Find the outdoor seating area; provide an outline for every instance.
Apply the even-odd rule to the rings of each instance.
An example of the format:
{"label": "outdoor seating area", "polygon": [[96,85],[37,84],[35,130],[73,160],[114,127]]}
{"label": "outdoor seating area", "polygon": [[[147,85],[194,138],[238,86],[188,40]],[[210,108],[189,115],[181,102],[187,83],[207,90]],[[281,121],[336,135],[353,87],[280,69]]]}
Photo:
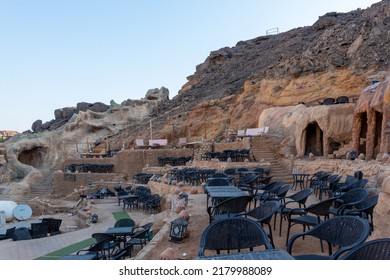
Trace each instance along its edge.
{"label": "outdoor seating area", "polygon": [[329,97],[325,98],[323,101],[319,101],[317,102],[321,105],[327,105],[342,104],[349,103],[349,98],[346,96],[340,96],[336,98]]}
{"label": "outdoor seating area", "polygon": [[133,182],[137,184],[147,184],[150,179],[151,178],[152,178],[154,174],[147,173],[142,172],[135,174],[133,177]]}
{"label": "outdoor seating area", "polygon": [[46,217],[48,218],[43,218],[39,220],[27,221],[22,221],[22,223],[15,226],[11,226],[5,229],[4,233],[0,234],[0,240],[10,239],[14,241],[34,239],[46,237],[56,235],[62,233],[60,228],[62,221],[61,219],[51,218],[53,217]]}
{"label": "outdoor seating area", "polygon": [[217,159],[220,161],[227,161],[229,160],[235,162],[242,162],[246,160],[249,160],[251,153],[250,154],[250,149],[235,149],[233,150],[224,150],[220,152],[218,152],[208,151],[202,154],[202,159],[208,161],[212,160],[213,159]]}
{"label": "outdoor seating area", "polygon": [[161,167],[166,165],[175,166],[182,166],[186,164],[188,162],[192,160],[192,157],[186,157],[183,156],[179,157],[159,157],[157,158],[159,166],[161,166]]}
{"label": "outdoor seating area", "polygon": [[[253,256],[251,252],[266,252],[271,249],[281,251],[285,259],[342,259],[345,254],[366,241],[373,230],[372,214],[378,200],[378,196],[371,194],[364,188],[368,180],[356,178],[350,175],[344,176],[320,171],[307,177],[307,182],[300,188],[295,189],[292,184],[287,184],[282,181],[271,181],[263,184],[253,179],[253,183],[244,185],[234,185],[221,175],[216,178],[209,178],[204,188],[207,198],[207,212],[209,216],[209,226],[203,232],[197,259],[230,259],[251,258],[262,259],[262,253]],[[248,236],[248,233],[237,234],[234,227],[225,225],[236,222],[237,217],[254,222],[261,226],[271,247],[263,249],[248,245],[244,254],[238,244],[245,244],[238,236],[243,235]],[[278,214],[279,216],[279,236],[282,235],[283,224],[286,224],[285,246],[275,245],[273,233],[276,228]],[[214,233],[216,239],[211,239],[213,224],[217,227],[225,223],[224,229],[218,228],[219,234]],[[326,193],[329,197],[325,198],[320,193],[320,187],[328,186]],[[309,244],[310,249],[307,254],[301,247]],[[205,256],[205,248],[214,251]],[[299,255],[295,253],[296,247],[300,248]],[[248,242],[256,235],[247,238]],[[318,246],[317,252],[311,250]],[[222,231],[225,236],[221,241]],[[239,180],[235,182],[243,182]]]}
{"label": "outdoor seating area", "polygon": [[113,171],[113,167],[115,167],[111,164],[68,164],[66,168],[66,172],[70,172],[72,173],[76,172],[81,173],[89,173],[87,172],[96,173],[112,173]]}
{"label": "outdoor seating area", "polygon": [[92,234],[92,238],[94,238],[95,242],[85,249],[78,250],[75,254],[66,255],[61,257],[62,260],[118,260],[128,258],[130,258],[135,246],[140,246],[140,249],[147,244],[153,238],[152,229],[153,223],[149,223],[141,226],[136,226],[134,221],[130,218],[124,218],[117,221],[112,227],[108,227],[105,232],[97,232]]}
{"label": "outdoor seating area", "polygon": [[157,213],[162,211],[161,207],[161,203],[162,197],[158,194],[152,194],[150,188],[144,186],[140,186],[128,187],[124,189],[120,186],[116,186],[115,190],[118,200],[118,205],[119,207],[122,201],[122,205],[123,211],[127,210],[131,211],[132,210],[137,210],[137,211],[141,209],[145,212],[152,214],[153,213]]}
{"label": "outdoor seating area", "polygon": [[[203,187],[204,193],[196,194],[205,198],[201,211],[203,219],[207,220],[200,236],[197,259],[282,259],[286,260],[303,259],[340,259],[357,246],[366,242],[369,235],[375,231],[373,220],[373,212],[379,197],[371,193],[365,188],[368,180],[349,175],[344,176],[321,171],[305,176],[305,184],[294,186],[294,180],[287,182],[273,178],[271,169],[266,168],[240,167],[223,169],[184,167],[172,167],[165,183],[150,179],[157,174],[147,173],[139,173],[136,179],[145,184],[130,183],[123,186],[119,183],[114,187],[118,210],[127,213],[159,214],[163,210],[161,204],[163,197],[151,191],[149,183],[166,184],[165,187],[177,188],[177,182],[182,181],[186,185]],[[151,231],[152,222],[137,227],[135,221],[130,219],[122,219],[108,227],[103,231],[95,232],[91,237],[95,240],[93,244],[72,254],[60,257],[61,259],[84,260],[111,260],[132,258],[135,253],[144,249],[155,235]],[[15,228],[14,240],[39,239],[60,233],[61,222],[51,218],[45,218],[39,223],[31,223],[31,228]],[[184,199],[188,205],[194,202],[194,197],[182,192],[172,203]],[[10,233],[5,232],[0,238],[9,238]],[[110,196],[102,196],[104,200]]]}

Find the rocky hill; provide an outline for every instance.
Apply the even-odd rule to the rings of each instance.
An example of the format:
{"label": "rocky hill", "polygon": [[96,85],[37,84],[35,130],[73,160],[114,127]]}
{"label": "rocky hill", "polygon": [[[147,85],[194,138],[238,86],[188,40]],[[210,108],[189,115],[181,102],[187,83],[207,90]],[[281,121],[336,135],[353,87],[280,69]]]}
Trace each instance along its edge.
{"label": "rocky hill", "polygon": [[[160,131],[162,135],[171,135],[173,125],[177,134],[197,139],[212,138],[222,134],[229,129],[236,131],[241,128],[257,126],[258,118],[263,109],[274,106],[282,106],[295,105],[300,102],[313,105],[327,97],[336,97],[344,95],[353,98],[358,96],[360,92],[374,80],[382,80],[389,69],[390,13],[390,1],[384,0],[364,10],[360,9],[346,13],[329,13],[322,16],[311,26],[297,28],[277,35],[262,36],[246,41],[239,42],[232,48],[225,47],[211,52],[204,62],[196,67],[196,72],[187,78],[188,82],[183,86],[178,95],[171,100],[161,103],[151,116],[156,120],[156,131]],[[141,126],[133,132],[133,134],[146,129]]]}
{"label": "rocky hill", "polygon": [[[106,148],[108,141],[111,149],[129,148],[134,147],[135,138],[149,139],[152,128],[154,138],[167,138],[170,143],[177,143],[179,138],[186,137],[190,141],[205,139],[214,139],[228,132],[258,126],[261,113],[268,108],[278,106],[288,106],[304,103],[309,106],[328,97],[346,96],[353,99],[374,80],[382,80],[388,72],[390,45],[390,0],[384,0],[364,10],[357,10],[346,13],[329,13],[322,16],[311,26],[297,28],[277,35],[261,36],[250,40],[238,42],[233,48],[226,47],[211,52],[204,62],[198,65],[194,74],[190,75],[177,96],[169,100],[166,88],[150,90],[143,100],[128,100],[118,104],[92,104],[80,103],[74,108],[66,108],[55,110],[56,119],[44,124],[38,120],[33,123],[33,132],[20,134],[8,140],[6,144],[0,144],[0,154],[7,158],[8,169],[3,172],[2,178],[22,180],[28,175],[38,182],[41,175],[30,171],[38,168],[48,168],[54,170],[60,167],[64,159],[76,153],[76,148],[79,143],[86,143],[93,148]],[[32,154],[41,156],[35,159]]]}
{"label": "rocky hill", "polygon": [[[354,98],[368,85],[375,80],[382,80],[389,69],[390,37],[390,0],[384,0],[364,10],[360,9],[346,13],[331,12],[321,16],[312,26],[300,27],[277,35],[261,36],[250,40],[238,42],[234,47],[225,47],[211,52],[204,62],[198,65],[194,74],[187,77],[187,82],[172,100],[164,99],[149,115],[153,120],[156,133],[172,138],[185,137],[196,139],[214,138],[229,130],[236,131],[241,128],[256,127],[261,111],[269,107],[295,105],[300,102],[314,104],[327,97],[337,97],[343,95]],[[51,127],[55,129],[64,124],[70,119],[69,109],[56,111],[56,122],[52,121],[45,124],[35,122],[33,126],[38,131]],[[131,125],[127,135],[122,135],[118,138],[144,136],[150,123],[147,118],[143,123]],[[109,109],[103,105],[99,105],[99,112]],[[78,107],[70,113],[82,111]],[[57,116],[63,112],[67,113],[65,117]]]}

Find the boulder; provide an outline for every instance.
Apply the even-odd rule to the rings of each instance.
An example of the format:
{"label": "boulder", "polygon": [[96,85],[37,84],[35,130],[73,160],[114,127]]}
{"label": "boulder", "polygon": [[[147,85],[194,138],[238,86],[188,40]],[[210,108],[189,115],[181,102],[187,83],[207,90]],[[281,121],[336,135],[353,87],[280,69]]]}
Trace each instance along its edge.
{"label": "boulder", "polygon": [[31,130],[34,132],[38,132],[42,130],[42,120],[38,120],[34,121],[31,127]]}
{"label": "boulder", "polygon": [[145,97],[146,100],[156,100],[158,101],[169,100],[169,91],[167,88],[163,87],[159,88],[161,89],[154,88],[156,89],[149,89],[146,94]]}

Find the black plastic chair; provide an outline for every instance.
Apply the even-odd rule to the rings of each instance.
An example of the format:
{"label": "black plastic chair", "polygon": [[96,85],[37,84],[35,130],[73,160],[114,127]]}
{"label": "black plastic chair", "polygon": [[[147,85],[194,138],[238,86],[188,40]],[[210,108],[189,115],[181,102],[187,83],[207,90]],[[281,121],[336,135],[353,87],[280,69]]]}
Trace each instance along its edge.
{"label": "black plastic chair", "polygon": [[8,228],[5,233],[6,234],[0,234],[0,240],[11,239],[13,239],[14,234],[15,230],[15,227],[10,227],[12,228]]}
{"label": "black plastic chair", "polygon": [[109,236],[108,238],[97,241],[86,249],[82,249],[78,251],[77,251],[76,255],[82,255],[86,254],[94,256],[90,259],[97,260],[104,259],[104,260],[112,258],[110,257],[112,256],[107,254],[107,243],[110,242],[116,238],[112,236]]}
{"label": "black plastic chair", "polygon": [[135,221],[130,218],[123,218],[125,219],[121,219],[115,222],[114,227],[134,227],[136,225]]}
{"label": "black plastic chair", "polygon": [[307,229],[315,226],[319,224],[323,221],[329,218],[329,211],[334,202],[335,198],[331,198],[317,203],[304,208],[295,208],[290,210],[287,215],[288,223],[288,229],[287,233],[286,244],[288,243],[291,227],[297,224],[303,226],[303,232]]}
{"label": "black plastic chair", "polygon": [[336,100],[334,98],[328,97],[330,98],[325,98],[322,102],[318,102],[322,105],[332,105],[336,103]]}
{"label": "black plastic chair", "polygon": [[320,171],[315,172],[309,179],[309,187],[314,189],[315,190],[318,185],[320,181],[330,176],[330,173],[325,171],[320,170]]}
{"label": "black plastic chair", "polygon": [[147,228],[137,227],[133,229],[130,239],[126,241],[126,245],[129,245],[133,247],[135,245],[140,245],[142,249],[145,244],[146,246],[146,242],[149,240],[148,235],[150,228],[149,229]]}
{"label": "black plastic chair", "polygon": [[374,229],[373,216],[373,211],[378,202],[378,195],[374,195],[374,196],[369,197],[362,201],[362,202],[355,204],[353,208],[351,209],[347,209],[342,213],[345,215],[350,215],[359,216],[364,219],[368,220],[369,223],[371,228],[371,233]]}
{"label": "black plastic chair", "polygon": [[123,200],[123,210],[127,209],[126,208],[126,205],[129,210],[133,208],[138,210],[139,206],[138,201],[138,196],[131,196],[133,197],[128,197],[124,199]]}
{"label": "black plastic chair", "polygon": [[319,199],[322,200],[323,193],[327,193],[330,198],[333,194],[334,189],[336,185],[342,177],[342,176],[337,174],[333,174],[328,177],[318,181],[317,187],[315,190],[315,192]]}
{"label": "black plastic chair", "polygon": [[255,189],[253,195],[254,207],[256,207],[258,201],[262,202],[261,201],[269,195],[267,194],[274,192],[279,188],[285,184],[283,181],[273,181],[268,184],[259,186],[255,186]]}
{"label": "black plastic chair", "polygon": [[266,168],[255,168],[253,171],[258,173],[258,175],[265,176],[269,175],[271,171],[270,169]]}
{"label": "black plastic chair", "polygon": [[258,179],[258,175],[254,174],[251,174],[238,178],[234,184],[237,187],[244,191],[249,191],[247,192],[253,193],[254,189],[254,187],[256,184]]}
{"label": "black plastic chair", "polygon": [[368,183],[368,179],[360,179],[362,180],[358,180],[348,185],[347,185],[340,187],[340,186],[336,188],[333,192],[333,195],[337,197],[338,196],[342,195],[342,194],[354,189],[364,188],[367,184]]}
{"label": "black plastic chair", "polygon": [[231,250],[235,250],[248,249],[252,251],[256,247],[264,246],[266,250],[273,248],[266,232],[260,224],[252,220],[242,217],[233,217],[231,218],[222,219],[208,225],[201,235],[200,244],[198,252],[198,256],[204,256],[206,250],[212,250],[219,254],[223,251],[230,253]]}
{"label": "black plastic chair", "polygon": [[340,96],[336,98],[336,104],[342,104],[349,103],[349,98],[346,96]]}
{"label": "black plastic chair", "polygon": [[231,185],[228,179],[226,178],[211,178],[207,181],[206,186],[229,186]]}
{"label": "black plastic chair", "polygon": [[33,240],[34,239],[40,238],[44,237],[47,237],[48,235],[48,227],[47,222],[43,222],[43,221],[39,223],[31,223],[30,233]]}
{"label": "black plastic chair", "polygon": [[286,202],[285,201],[285,198],[287,194],[293,187],[293,185],[291,184],[285,184],[275,190],[270,192],[268,192],[268,194],[262,201],[264,202],[272,200],[276,200],[282,203]]}
{"label": "black plastic chair", "polygon": [[260,223],[260,225],[264,226],[264,224],[268,225],[268,234],[273,248],[275,248],[275,244],[274,244],[272,231],[271,222],[272,218],[277,211],[281,206],[281,203],[278,201],[266,201],[259,206],[245,213],[239,215],[239,216],[243,216],[255,219],[256,222]]}
{"label": "black plastic chair", "polygon": [[383,238],[379,239],[376,239],[369,241],[363,243],[355,247],[342,256],[337,259],[342,260],[390,260],[390,238]]}
{"label": "black plastic chair", "polygon": [[47,230],[48,234],[53,235],[60,234],[61,232],[60,228],[62,221],[61,219],[51,218],[42,218],[42,222],[46,222],[47,224]]}
{"label": "black plastic chair", "polygon": [[227,178],[228,176],[226,173],[222,172],[217,172],[213,173],[210,177],[211,178]]}
{"label": "black plastic chair", "polygon": [[147,234],[147,238],[149,242],[152,239],[153,235],[153,231],[151,229],[154,224],[154,222],[151,222],[144,224],[138,227],[148,230]]}
{"label": "black plastic chair", "polygon": [[[302,233],[297,234],[288,239],[287,250],[295,259],[308,260],[316,260],[337,259],[340,255],[365,241],[369,235],[370,227],[367,221],[358,217],[350,216],[338,216],[322,222],[311,229]],[[302,238],[310,236],[321,241],[321,245],[324,240],[328,245],[328,251],[327,255],[323,254],[311,254],[293,255],[293,249],[294,245],[298,239]],[[336,246],[337,250],[333,253],[333,247]],[[312,242],[313,241],[307,238],[308,242]]]}
{"label": "black plastic chair", "polygon": [[207,212],[209,216],[209,221],[210,223],[216,220],[217,220],[233,216],[240,213],[246,212],[248,205],[251,201],[252,197],[248,195],[243,196],[233,197],[225,200],[216,205],[207,207]]}
{"label": "black plastic chair", "polygon": [[146,200],[144,204],[145,205],[145,209],[146,213],[149,209],[151,213],[154,211],[161,211],[161,203],[162,197],[158,194],[154,194],[150,196],[148,200]]}
{"label": "black plastic chair", "polygon": [[28,240],[32,239],[32,237],[30,231],[27,227],[20,227],[15,229],[13,237],[13,241],[24,240]]}
{"label": "black plastic chair", "polygon": [[355,177],[350,175],[346,175],[346,177],[342,180],[336,183],[333,190],[333,193],[338,189],[346,187],[359,180],[359,179]]}
{"label": "black plastic chair", "polygon": [[106,233],[96,233],[92,234],[92,236],[96,241],[98,243],[103,241],[104,243],[103,247],[102,248],[102,252],[104,256],[105,259],[111,259],[111,257],[114,253],[120,249],[120,240],[118,239],[113,235]]}
{"label": "black plastic chair", "polygon": [[335,198],[334,204],[334,208],[329,209],[329,213],[335,216],[344,215],[344,214],[348,209],[352,209],[354,206],[359,204],[365,200],[369,195],[369,191],[366,189],[358,188],[360,189],[353,189]]}
{"label": "black plastic chair", "polygon": [[304,189],[293,194],[285,197],[285,201],[278,210],[276,214],[275,213],[274,226],[274,230],[276,227],[276,219],[278,214],[280,215],[279,234],[279,236],[281,236],[282,228],[282,220],[286,218],[287,214],[293,209],[291,205],[292,204],[299,207],[300,208],[306,207],[306,202],[309,196],[314,193],[313,189],[307,188],[309,189]]}

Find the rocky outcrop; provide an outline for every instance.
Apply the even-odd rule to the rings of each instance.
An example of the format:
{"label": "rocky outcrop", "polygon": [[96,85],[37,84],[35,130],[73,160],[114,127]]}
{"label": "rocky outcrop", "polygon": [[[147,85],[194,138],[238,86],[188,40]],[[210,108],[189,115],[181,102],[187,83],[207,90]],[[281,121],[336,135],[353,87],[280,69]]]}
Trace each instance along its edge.
{"label": "rocky outcrop", "polygon": [[[319,156],[327,155],[332,153],[330,143],[335,142],[342,143],[342,146],[350,143],[352,137],[351,133],[351,129],[353,121],[355,104],[347,104],[323,105],[308,107],[302,104],[294,106],[276,107],[270,108],[263,111],[259,118],[258,127],[269,127],[268,133],[280,139],[282,149],[287,156],[291,154],[298,157],[307,155],[311,152]],[[311,138],[313,138],[313,142],[318,142],[321,146],[317,148],[311,145]]]}
{"label": "rocky outcrop", "polygon": [[92,103],[80,102],[82,103],[78,103],[76,107],[66,107],[54,110],[55,119],[44,123],[43,124],[42,120],[37,120],[32,123],[31,130],[34,132],[42,132],[48,130],[54,130],[62,126],[67,123],[72,116],[81,112],[85,112],[89,110],[93,112],[105,112],[110,109],[110,106],[100,102]]}
{"label": "rocky outcrop", "polygon": [[158,88],[148,90],[145,96],[145,99],[148,100],[153,100],[162,101],[169,100],[169,91],[167,88],[163,87],[159,88],[161,89],[156,89]]}
{"label": "rocky outcrop", "polygon": [[36,133],[23,133],[15,135],[7,141],[0,145],[1,165],[0,171],[1,183],[6,183],[8,186],[2,190],[2,196],[22,201],[24,197],[30,193],[30,187],[44,183],[52,170],[62,169],[64,161],[69,158],[78,157],[82,151],[81,147],[89,147],[93,150],[119,150],[125,146],[129,139],[122,138],[120,143],[110,141],[109,138],[132,126],[135,126],[148,117],[159,102],[154,100],[127,100],[121,105],[117,105],[112,101],[112,107],[99,103],[90,104],[84,103],[79,103],[76,108],[66,108],[55,111],[56,120],[45,123],[34,121],[33,128]]}

